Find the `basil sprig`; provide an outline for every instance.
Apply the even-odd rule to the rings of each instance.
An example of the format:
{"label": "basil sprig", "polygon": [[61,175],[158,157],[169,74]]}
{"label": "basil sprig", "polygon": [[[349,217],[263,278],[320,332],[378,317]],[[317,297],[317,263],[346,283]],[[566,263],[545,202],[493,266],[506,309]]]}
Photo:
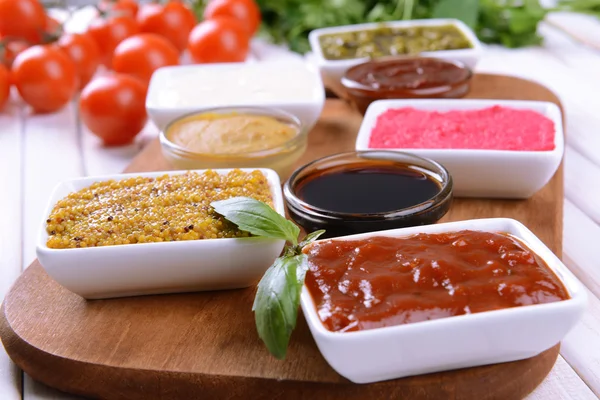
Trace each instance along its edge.
{"label": "basil sprig", "polygon": [[294,245],[298,244],[298,237],[300,230],[296,225],[279,214],[268,205],[260,201],[246,197],[235,197],[226,200],[218,201],[211,203],[215,211],[238,226],[241,230],[246,231],[254,235],[259,236],[286,240]]}
{"label": "basil sprig", "polygon": [[255,323],[258,334],[272,355],[279,359],[284,359],[292,332],[296,324],[301,291],[308,268],[307,256],[302,252],[303,247],[318,239],[326,231],[322,230],[313,232],[306,236],[302,242],[298,243],[298,237],[300,230],[297,226],[276,212],[268,205],[260,201],[246,197],[237,197],[226,200],[210,203],[215,211],[243,230],[257,236],[280,239],[290,243],[285,248],[282,256],[277,258],[260,280],[252,309],[255,314]]}

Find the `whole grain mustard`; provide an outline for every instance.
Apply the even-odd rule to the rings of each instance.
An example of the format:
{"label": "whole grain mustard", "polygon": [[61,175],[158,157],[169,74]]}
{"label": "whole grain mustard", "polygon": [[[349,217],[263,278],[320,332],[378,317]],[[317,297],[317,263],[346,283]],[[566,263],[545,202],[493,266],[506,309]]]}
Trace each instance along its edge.
{"label": "whole grain mustard", "polygon": [[97,182],[88,187],[69,195],[58,202],[47,220],[48,247],[57,249],[90,247],[155,242],[224,238],[245,237],[250,236],[213,211],[210,202],[241,196],[247,196],[264,202],[272,206],[272,196],[267,178],[261,171],[246,172],[236,169],[225,175],[209,170],[201,174],[193,172],[172,176],[166,175],[156,178],[134,177],[116,181]]}

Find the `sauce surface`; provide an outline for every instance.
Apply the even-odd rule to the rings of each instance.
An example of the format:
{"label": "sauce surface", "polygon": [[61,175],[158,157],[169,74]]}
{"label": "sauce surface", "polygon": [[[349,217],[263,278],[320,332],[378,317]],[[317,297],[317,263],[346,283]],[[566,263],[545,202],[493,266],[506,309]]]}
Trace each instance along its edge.
{"label": "sauce surface", "polygon": [[555,126],[552,120],[535,111],[498,106],[483,108],[485,109],[441,112],[415,109],[410,107],[388,110],[379,116],[370,136],[369,147],[385,149],[393,148],[404,149],[416,148],[435,149],[472,149],[495,150],[536,151],[547,151],[555,149]]}
{"label": "sauce surface", "polygon": [[452,25],[430,26],[396,27],[383,26],[378,28],[320,35],[319,40],[324,58],[330,60],[338,60],[369,57],[373,58],[387,56],[417,54],[424,52],[473,48],[472,44],[456,26]]}
{"label": "sauce surface", "polygon": [[379,62],[370,62],[362,64],[349,70],[347,74],[347,78],[367,88],[375,90],[397,91],[408,90],[437,88],[445,86],[450,86],[464,82],[470,78],[471,72],[455,63],[434,59],[423,58],[419,59],[402,59]]}
{"label": "sauce surface", "polygon": [[192,152],[203,154],[214,154],[233,155],[243,153],[249,153],[274,148],[282,145],[294,138],[298,133],[297,128],[269,116],[242,114],[215,114],[207,113],[190,116],[174,123],[168,128],[167,137],[174,143]]}
{"label": "sauce surface", "polygon": [[298,197],[309,204],[326,210],[345,213],[378,213],[389,212],[411,207],[431,199],[441,191],[441,185],[427,174],[419,170],[413,169],[408,165],[400,163],[380,160],[373,160],[368,162],[343,165],[329,168],[306,177],[297,183],[294,189]]}
{"label": "sauce surface", "polygon": [[509,235],[468,230],[443,234],[420,234],[405,238],[376,237],[357,241],[324,241],[316,243],[303,251],[308,254],[309,268],[305,283],[316,305],[319,317],[328,330],[340,332],[362,330],[412,323],[460,315],[528,305],[555,302],[570,298],[560,281],[544,262],[523,244]]}
{"label": "sauce surface", "polygon": [[259,170],[248,172],[236,169],[224,174],[211,170],[200,173],[192,172],[176,175],[164,175],[156,178],[144,177],[130,177],[119,180],[101,181],[70,194],[57,202],[46,222],[46,230],[48,234],[47,247],[56,249],[90,247],[144,243],[207,239],[246,237],[250,235],[212,210],[210,202],[241,196],[248,196],[273,206],[273,198],[267,177]]}

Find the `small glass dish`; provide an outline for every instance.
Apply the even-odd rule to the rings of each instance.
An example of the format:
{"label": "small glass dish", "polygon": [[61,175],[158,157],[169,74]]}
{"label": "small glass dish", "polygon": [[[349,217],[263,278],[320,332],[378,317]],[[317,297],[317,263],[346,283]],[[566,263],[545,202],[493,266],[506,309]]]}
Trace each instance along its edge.
{"label": "small glass dish", "polygon": [[[292,173],[293,166],[304,153],[307,146],[307,131],[303,125],[297,117],[285,111],[273,108],[251,107],[219,107],[185,115],[173,121],[161,131],[159,137],[163,155],[176,169],[187,170],[233,168],[266,168],[275,170],[283,181]],[[215,114],[265,116],[292,127],[296,130],[296,135],[284,143],[273,146],[266,146],[257,151],[244,152],[240,153],[197,152],[179,145],[171,139],[171,133],[172,127],[184,121]]]}
{"label": "small glass dish", "polygon": [[[322,229],[326,230],[325,237],[332,237],[383,230],[431,224],[441,219],[449,210],[452,200],[452,178],[444,166],[432,160],[419,157],[408,153],[376,150],[377,151],[360,151],[335,154],[316,160],[297,169],[285,183],[283,191],[288,212],[291,218],[308,232]],[[342,169],[346,166],[353,166],[354,170],[361,167],[366,170],[372,168],[373,162],[384,161],[417,171],[433,181],[440,187],[437,193],[426,200],[408,207],[400,208],[392,211],[356,213],[340,212],[322,208],[309,203],[301,198],[298,189],[306,180],[318,175],[325,174],[329,171]],[[386,189],[378,191],[374,188],[370,188],[366,196],[387,196]]]}
{"label": "small glass dish", "polygon": [[349,98],[363,115],[373,101],[384,99],[462,98],[470,91],[470,83],[473,73],[464,63],[456,60],[447,60],[432,58],[411,58],[402,57],[375,60],[360,64],[348,69],[340,81]]}

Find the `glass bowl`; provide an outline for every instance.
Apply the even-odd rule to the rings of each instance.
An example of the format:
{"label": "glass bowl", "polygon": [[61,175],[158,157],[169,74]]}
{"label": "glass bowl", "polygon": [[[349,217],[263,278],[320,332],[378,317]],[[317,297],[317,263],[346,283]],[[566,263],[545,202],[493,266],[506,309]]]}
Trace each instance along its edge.
{"label": "glass bowl", "polygon": [[[446,168],[437,162],[407,153],[394,151],[360,151],[335,154],[314,161],[295,170],[284,185],[284,196],[289,216],[307,232],[322,229],[326,230],[326,237],[332,237],[383,230],[430,224],[435,223],[447,213],[452,201],[452,179]],[[297,190],[304,180],[316,174],[345,165],[372,165],[373,160],[385,160],[411,167],[415,170],[425,174],[439,185],[439,192],[427,200],[408,207],[386,212],[356,213],[339,212],[318,207],[301,199]],[[377,193],[373,190],[369,195],[385,197],[386,193]]]}
{"label": "glass bowl", "polygon": [[[199,169],[244,168],[267,168],[275,170],[283,181],[292,173],[293,166],[304,153],[307,146],[307,131],[298,118],[290,113],[278,109],[257,107],[219,107],[185,115],[173,121],[162,130],[159,137],[163,155],[177,169],[193,170]],[[170,137],[171,127],[185,120],[213,114],[267,116],[296,129],[296,135],[282,144],[271,147],[267,146],[257,151],[238,153],[200,153],[181,146],[173,142]]]}
{"label": "glass bowl", "polygon": [[448,98],[462,98],[470,91],[470,82],[473,74],[470,68],[461,62],[454,60],[445,60],[433,58],[418,58],[398,57],[374,60],[357,65],[347,70],[341,81],[343,87],[352,103],[363,114],[373,101],[384,99],[401,99]]}

